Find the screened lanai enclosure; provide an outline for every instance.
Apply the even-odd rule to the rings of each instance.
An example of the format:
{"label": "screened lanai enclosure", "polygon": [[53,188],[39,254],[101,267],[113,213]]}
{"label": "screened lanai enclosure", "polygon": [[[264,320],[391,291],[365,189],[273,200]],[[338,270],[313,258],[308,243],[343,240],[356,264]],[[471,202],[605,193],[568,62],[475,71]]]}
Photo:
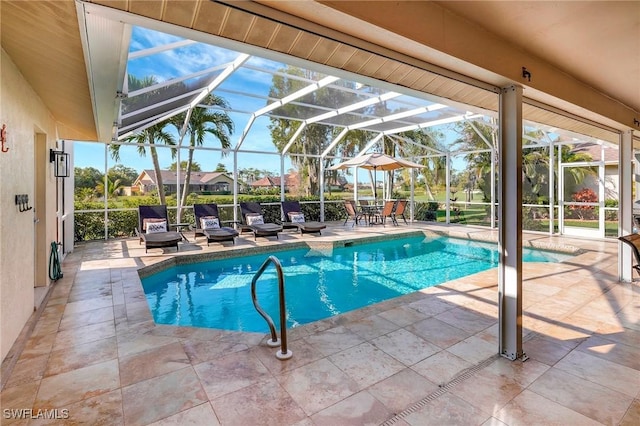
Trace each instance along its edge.
{"label": "screened lanai enclosure", "polygon": [[[242,41],[193,31],[84,3],[79,8],[96,112],[100,119],[102,142],[64,141],[66,151],[74,151],[74,232],[76,241],[132,236],[137,222],[138,204],[168,204],[173,222],[192,223],[194,203],[217,202],[224,220],[238,220],[238,202],[245,200],[261,201],[271,220],[280,220],[279,200],[299,199],[313,220],[336,221],[344,218],[342,199],[409,199],[410,220],[450,222],[497,227],[498,183],[499,89],[452,73],[401,62],[364,51],[346,51],[337,42],[310,36],[292,37],[290,53],[270,51],[267,41],[256,41],[250,31]],[[525,98],[523,109],[523,230],[614,238],[618,231],[618,132]],[[332,170],[330,166],[373,151],[421,163],[421,168],[372,173],[363,169]],[[320,51],[342,56],[343,67],[328,66],[314,56]]]}

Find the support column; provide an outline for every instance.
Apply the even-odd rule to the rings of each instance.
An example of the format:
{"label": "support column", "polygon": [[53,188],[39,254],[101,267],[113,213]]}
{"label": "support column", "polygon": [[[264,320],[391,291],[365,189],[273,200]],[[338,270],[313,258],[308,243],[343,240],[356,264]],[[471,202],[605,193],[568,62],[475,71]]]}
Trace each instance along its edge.
{"label": "support column", "polygon": [[500,97],[500,121],[499,126],[500,130],[498,151],[499,155],[499,180],[498,185],[499,251],[500,255],[498,295],[499,311],[499,354],[511,360],[526,359],[522,346],[522,87],[514,85],[502,89]]}
{"label": "support column", "polygon": [[[325,189],[325,174],[324,159],[321,158],[320,165],[319,164],[320,170],[320,183],[319,188],[320,194],[320,219],[319,217],[320,222],[325,222],[325,193],[324,195]],[[283,219],[284,221],[284,216]]]}
{"label": "support column", "polygon": [[[627,235],[633,233],[633,198],[632,194],[633,178],[632,140],[633,136],[631,130],[622,133],[619,148],[619,180],[618,235]],[[618,268],[620,281],[628,282],[632,282],[632,258],[631,247],[619,242]]]}
{"label": "support column", "polygon": [[549,198],[549,235],[554,235],[555,225],[555,180],[556,164],[555,157],[555,147],[553,141],[549,138],[547,133],[546,137],[549,141],[549,173],[548,177],[549,181],[549,190],[548,194]]}
{"label": "support column", "polygon": [[446,213],[445,217],[445,221],[448,225],[450,222],[450,199],[451,195],[450,191],[451,169],[451,156],[450,152],[447,152],[445,158],[446,187],[445,190],[446,194],[445,205],[445,209]]}
{"label": "support column", "polygon": [[238,153],[236,149],[233,152],[234,161],[233,166],[233,174],[234,178],[233,187],[233,219],[236,224],[239,220],[238,213],[238,187],[239,183],[238,168]]}
{"label": "support column", "polygon": [[490,222],[491,229],[494,229],[496,226],[496,187],[495,183],[496,175],[496,150],[495,146],[491,146],[491,169],[490,173],[491,183],[491,200],[490,213],[491,217]]}

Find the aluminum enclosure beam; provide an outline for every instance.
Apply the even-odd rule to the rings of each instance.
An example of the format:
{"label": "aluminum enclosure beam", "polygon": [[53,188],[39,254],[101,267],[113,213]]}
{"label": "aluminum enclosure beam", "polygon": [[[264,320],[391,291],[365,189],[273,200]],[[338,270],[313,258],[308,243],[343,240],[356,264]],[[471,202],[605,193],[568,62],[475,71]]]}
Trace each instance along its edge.
{"label": "aluminum enclosure beam", "polygon": [[499,330],[499,354],[511,360],[526,359],[522,345],[522,94],[523,90],[521,86],[513,85],[503,89],[500,96],[500,115],[498,147],[499,157],[499,210],[499,257],[498,280]]}
{"label": "aluminum enclosure beam", "polygon": [[[619,216],[619,227],[618,234],[619,236],[631,234],[633,231],[633,222],[632,218],[633,206],[632,188],[633,184],[632,176],[633,162],[633,131],[622,132],[619,149],[619,208],[618,212]],[[619,276],[620,281],[628,282],[632,282],[632,258],[631,247],[619,241],[619,260],[618,264]]]}

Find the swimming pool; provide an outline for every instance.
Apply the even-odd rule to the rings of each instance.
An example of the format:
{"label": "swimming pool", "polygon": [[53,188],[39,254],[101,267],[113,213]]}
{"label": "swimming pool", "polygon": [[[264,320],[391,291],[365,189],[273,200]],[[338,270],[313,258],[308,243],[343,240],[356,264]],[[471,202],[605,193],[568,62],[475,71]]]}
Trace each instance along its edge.
{"label": "swimming pool", "polygon": [[[497,266],[499,258],[496,245],[452,238],[420,236],[359,244],[345,247],[321,249],[296,249],[176,266],[143,278],[142,283],[155,323],[257,332],[267,332],[269,328],[253,307],[250,291],[251,283],[255,273],[270,253],[281,261],[284,273],[288,327],[294,327],[360,308]],[[263,309],[270,314],[278,326],[277,272],[271,265],[257,282],[257,297]],[[523,262],[553,262],[565,260],[570,255],[523,248]]]}

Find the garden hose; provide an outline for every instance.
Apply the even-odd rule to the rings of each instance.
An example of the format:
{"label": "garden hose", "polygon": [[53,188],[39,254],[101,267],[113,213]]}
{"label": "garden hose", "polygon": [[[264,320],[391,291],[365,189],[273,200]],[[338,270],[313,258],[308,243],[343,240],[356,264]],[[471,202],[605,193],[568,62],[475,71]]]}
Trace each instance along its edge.
{"label": "garden hose", "polygon": [[49,262],[49,278],[54,281],[56,281],[64,276],[63,275],[58,255],[58,246],[61,246],[62,244],[55,241],[51,243],[51,252]]}

